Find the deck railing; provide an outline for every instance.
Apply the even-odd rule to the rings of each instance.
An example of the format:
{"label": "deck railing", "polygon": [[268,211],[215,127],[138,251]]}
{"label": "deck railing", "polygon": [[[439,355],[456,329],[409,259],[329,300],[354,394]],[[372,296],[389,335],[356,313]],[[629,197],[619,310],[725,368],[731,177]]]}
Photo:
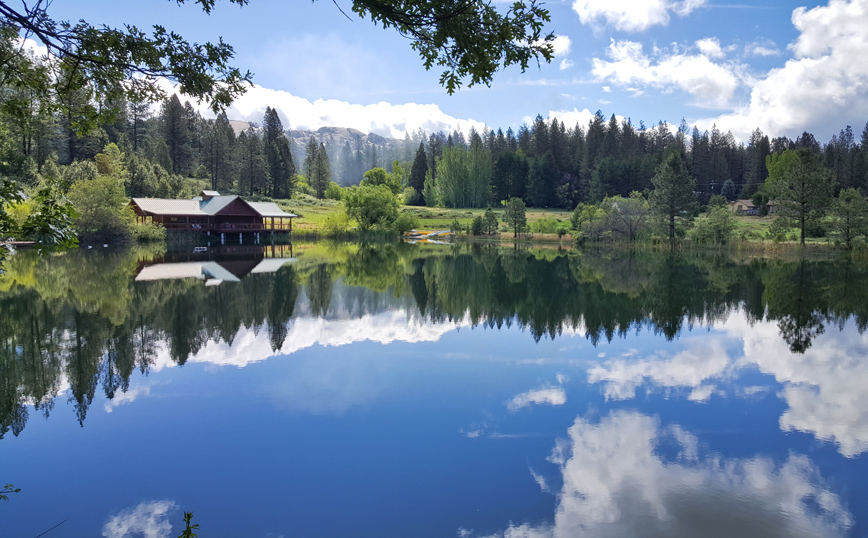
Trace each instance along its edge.
{"label": "deck railing", "polygon": [[269,223],[264,224],[258,223],[238,223],[208,224],[204,223],[200,224],[196,223],[161,223],[162,226],[168,230],[177,231],[206,232],[242,233],[247,232],[282,231],[291,231],[292,227],[287,223],[282,224],[276,223],[273,226]]}

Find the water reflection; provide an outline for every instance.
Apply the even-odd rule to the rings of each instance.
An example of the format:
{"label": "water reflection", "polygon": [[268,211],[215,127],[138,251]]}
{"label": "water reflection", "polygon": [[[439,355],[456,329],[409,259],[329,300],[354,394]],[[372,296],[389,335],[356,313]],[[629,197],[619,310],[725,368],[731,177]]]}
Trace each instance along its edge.
{"label": "water reflection", "polygon": [[[241,366],[318,345],[347,345],[354,342],[433,341],[463,326],[497,329],[518,325],[537,341],[569,333],[585,335],[593,344],[645,332],[673,340],[695,326],[721,328],[727,337],[706,337],[669,357],[670,351],[609,359],[590,368],[589,381],[603,384],[609,399],[632,398],[639,386],[688,387],[690,400],[708,401],[732,372],[751,366],[775,376],[790,407],[780,423],[783,428],[807,431],[839,443],[843,454],[853,455],[868,449],[865,402],[862,335],[868,323],[868,275],[865,267],[841,262],[743,260],[685,254],[622,251],[577,253],[552,250],[499,249],[480,245],[439,248],[390,244],[382,245],[300,245],[275,248],[256,246],[175,254],[132,251],[110,253],[77,251],[44,260],[25,252],[10,259],[0,285],[0,435],[21,433],[32,410],[48,416],[58,396],[68,391],[78,421],[83,424],[98,389],[109,399],[131,400],[129,380],[136,370],[143,374],[190,361]],[[563,402],[553,387],[515,402]],[[732,354],[732,341],[744,342],[744,358]],[[844,341],[859,346],[839,350]],[[849,321],[855,330],[843,330]]]}
{"label": "water reflection", "polygon": [[602,384],[607,399],[626,400],[636,397],[638,389],[657,390],[687,389],[689,400],[706,401],[714,395],[748,397],[767,391],[770,387],[742,387],[732,382],[743,373],[756,370],[772,376],[781,387],[778,393],[788,407],[779,420],[781,429],[809,432],[818,438],[836,443],[842,455],[853,458],[868,449],[868,361],[868,335],[855,331],[844,331],[819,335],[814,339],[816,345],[798,354],[791,353],[787,342],[780,338],[777,324],[766,321],[748,323],[745,317],[736,312],[724,321],[713,324],[714,333],[685,338],[683,350],[673,353],[661,350],[646,356],[637,350],[600,361],[588,370],[588,382]]}
{"label": "water reflection", "polygon": [[[791,454],[780,464],[766,458],[739,459],[700,454],[699,441],[695,436],[677,426],[662,427],[658,419],[634,411],[614,411],[597,422],[579,416],[552,452],[550,461],[558,466],[562,483],[552,524],[532,525],[511,525],[507,530],[491,536],[515,538],[570,537],[576,536],[605,537],[641,536],[650,537],[819,537],[842,536],[853,523],[851,515],[836,494],[829,490],[815,465],[804,455]],[[673,457],[660,455],[665,445]],[[476,536],[463,529],[459,535]]]}
{"label": "water reflection", "polygon": [[172,525],[168,519],[170,515],[174,515],[178,510],[175,502],[170,500],[162,500],[158,501],[145,501],[133,507],[125,509],[111,516],[103,527],[102,536],[106,538],[131,538],[140,536],[144,538],[167,538],[171,535]]}

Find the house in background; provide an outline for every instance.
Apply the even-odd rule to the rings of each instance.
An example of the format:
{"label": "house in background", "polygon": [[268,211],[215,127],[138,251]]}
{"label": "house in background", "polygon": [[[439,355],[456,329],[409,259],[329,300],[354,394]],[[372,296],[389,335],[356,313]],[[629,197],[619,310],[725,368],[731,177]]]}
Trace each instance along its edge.
{"label": "house in background", "polygon": [[285,212],[272,202],[248,202],[236,195],[221,196],[217,191],[201,191],[199,196],[189,200],[142,198],[133,198],[130,203],[139,223],[159,223],[168,230],[175,231],[234,233],[275,231],[292,232],[292,221],[297,215]]}
{"label": "house in background", "polygon": [[743,199],[737,200],[728,203],[728,207],[733,213],[741,215],[755,216],[759,216],[759,210],[750,199]]}

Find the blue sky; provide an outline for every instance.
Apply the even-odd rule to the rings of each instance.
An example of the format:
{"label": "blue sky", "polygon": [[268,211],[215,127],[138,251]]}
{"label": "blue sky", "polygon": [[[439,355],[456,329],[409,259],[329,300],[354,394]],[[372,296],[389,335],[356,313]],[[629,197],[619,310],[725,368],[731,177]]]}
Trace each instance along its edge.
{"label": "blue sky", "polygon": [[[52,6],[54,16],[117,26],[127,22],[144,28],[159,23],[198,42],[222,37],[236,48],[236,65],[252,70],[256,85],[229,110],[230,119],[260,121],[266,106],[276,107],[291,128],[317,128],[324,125],[346,126],[402,138],[405,130],[478,127],[516,127],[538,114],[584,125],[597,109],[652,126],[661,120],[678,124],[682,118],[706,130],[714,124],[744,141],[757,126],[767,134],[794,137],[807,129],[823,142],[849,124],[859,136],[868,117],[868,0],[839,1],[817,4],[769,0],[760,3],[724,4],[709,0],[585,0],[546,3],[553,19],[547,28],[558,36],[555,61],[523,72],[513,68],[499,72],[491,87],[464,88],[450,97],[438,83],[439,71],[426,72],[407,39],[352,16],[349,21],[331,1],[252,0],[243,8],[221,1],[209,17],[192,4],[182,6],[163,0],[69,2],[58,0]],[[336,1],[349,14],[351,1]]]}

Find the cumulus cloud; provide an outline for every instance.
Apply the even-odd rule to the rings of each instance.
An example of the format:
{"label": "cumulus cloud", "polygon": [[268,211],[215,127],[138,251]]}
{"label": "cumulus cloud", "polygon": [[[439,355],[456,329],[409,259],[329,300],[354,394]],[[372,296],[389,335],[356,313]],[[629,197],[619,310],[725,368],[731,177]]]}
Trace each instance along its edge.
{"label": "cumulus cloud", "polygon": [[106,538],[168,538],[171,534],[172,526],[168,519],[168,515],[176,509],[176,503],[170,500],[145,501],[134,507],[125,509],[110,518],[103,526],[102,536]]}
{"label": "cumulus cloud", "polygon": [[534,404],[562,405],[566,403],[566,393],[562,387],[547,386],[542,388],[528,391],[517,395],[507,403],[507,408],[511,411],[515,411]]}
{"label": "cumulus cloud", "polygon": [[723,58],[725,54],[717,38],[704,38],[696,42],[696,45],[702,54],[709,58]]}
{"label": "cumulus cloud", "polygon": [[[615,411],[596,424],[579,416],[569,429],[567,438],[558,443],[549,460],[559,466],[563,479],[552,524],[512,526],[495,536],[502,538],[534,537],[563,538],[572,536],[595,537],[630,536],[662,537],[707,535],[710,528],[722,536],[813,537],[843,536],[854,521],[836,494],[827,489],[816,467],[806,456],[793,454],[779,465],[766,458],[741,459],[716,457],[701,458],[694,452],[698,442],[695,436],[679,428],[661,428],[657,419],[635,412]],[[682,456],[672,461],[665,460],[656,452],[660,443],[669,441],[681,447]]]}
{"label": "cumulus cloud", "polygon": [[653,26],[659,25],[664,26],[669,23],[671,13],[675,13],[680,16],[685,16],[705,4],[707,0],[575,0],[572,5],[573,9],[578,15],[582,24],[592,26],[599,30],[604,26],[611,26],[620,31],[631,32],[643,31]]}
{"label": "cumulus cloud", "polygon": [[[854,118],[868,117],[868,56],[864,52],[868,47],[868,2],[861,0],[831,0],[827,5],[809,9],[801,7],[792,12],[792,23],[800,34],[790,48],[794,55],[781,67],[773,69],[752,85],[749,102],[730,113],[696,122],[702,129],[714,123],[724,131],[731,130],[739,139],[747,139],[751,131],[759,127],[765,132],[794,137],[806,129],[816,132],[834,133]],[[760,46],[749,49],[760,54],[772,54],[773,49]]]}
{"label": "cumulus cloud", "polygon": [[[395,104],[384,101],[371,104],[356,104],[333,99],[317,99],[313,101],[293,95],[287,91],[270,89],[255,85],[243,95],[236,99],[226,112],[229,119],[261,123],[267,106],[277,110],[285,128],[313,130],[326,126],[354,128],[365,133],[374,133],[386,137],[403,138],[406,133],[420,129],[429,132],[461,130],[467,133],[473,126],[479,133],[485,130],[485,124],[471,118],[461,119],[449,115],[442,111],[438,105],[413,103]],[[206,117],[213,117],[212,113],[205,103],[190,103]]]}
{"label": "cumulus cloud", "polygon": [[759,56],[763,57],[772,56],[777,56],[781,54],[781,52],[772,40],[764,40],[763,41],[753,42],[745,46],[745,56]]}
{"label": "cumulus cloud", "polygon": [[553,49],[555,57],[562,57],[568,55],[570,52],[572,43],[569,37],[564,35],[556,36],[553,42]]}
{"label": "cumulus cloud", "polygon": [[592,62],[592,73],[597,80],[625,87],[640,85],[668,92],[679,90],[695,97],[694,105],[704,107],[727,107],[740,83],[737,65],[716,63],[712,60],[722,57],[724,53],[716,39],[708,39],[697,42],[700,54],[681,53],[655,49],[650,56],[646,54],[641,43],[627,40],[617,41],[613,39],[606,52],[607,59],[594,58]]}

